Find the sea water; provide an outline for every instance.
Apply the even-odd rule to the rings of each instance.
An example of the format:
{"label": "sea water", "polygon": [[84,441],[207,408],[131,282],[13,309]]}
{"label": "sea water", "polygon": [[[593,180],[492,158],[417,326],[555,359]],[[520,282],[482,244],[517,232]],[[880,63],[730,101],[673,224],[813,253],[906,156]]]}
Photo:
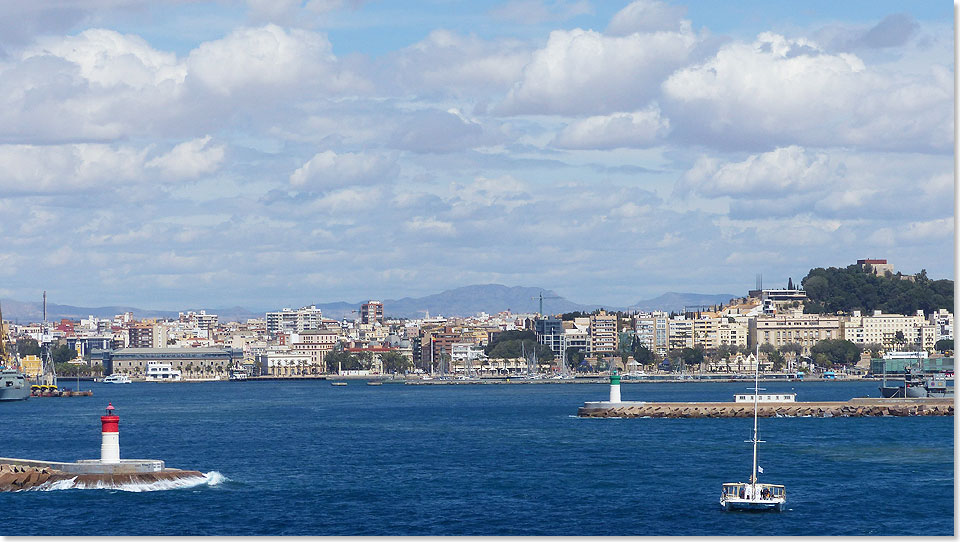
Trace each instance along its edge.
{"label": "sea water", "polygon": [[[120,417],[121,458],[165,459],[167,466],[206,472],[203,482],[181,488],[73,489],[0,493],[1,535],[954,535],[954,417],[761,418],[760,481],[787,485],[787,506],[782,513],[758,514],[723,512],[719,504],[721,484],[748,480],[752,463],[751,419],[580,419],[574,415],[584,401],[606,400],[610,388],[602,384],[460,385],[453,386],[365,385],[357,380],[338,388],[324,381],[82,384],[94,397],[40,398],[0,404],[0,456],[65,461],[99,457],[100,416],[109,400]],[[689,383],[623,384],[623,401],[729,401],[750,383]],[[795,392],[799,401],[836,400],[878,395],[876,382],[785,382],[763,384],[768,393]]]}

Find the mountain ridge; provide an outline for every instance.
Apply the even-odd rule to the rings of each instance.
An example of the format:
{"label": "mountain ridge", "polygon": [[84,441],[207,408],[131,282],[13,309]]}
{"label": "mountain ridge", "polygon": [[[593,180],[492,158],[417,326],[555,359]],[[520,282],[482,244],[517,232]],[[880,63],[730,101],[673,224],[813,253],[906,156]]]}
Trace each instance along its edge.
{"label": "mountain ridge", "polygon": [[[433,316],[469,316],[482,312],[493,314],[507,310],[513,313],[537,313],[542,292],[544,313],[553,314],[578,311],[590,312],[601,307],[610,311],[637,310],[648,311],[655,310],[678,311],[696,306],[726,303],[735,296],[731,294],[709,294],[668,292],[655,298],[639,301],[631,305],[619,306],[600,304],[578,303],[557,295],[554,291],[542,287],[508,286],[497,284],[474,284],[446,290],[420,297],[408,296],[396,299],[383,299],[385,317],[418,318],[429,314]],[[122,305],[87,307],[47,303],[47,321],[56,321],[64,318],[76,320],[90,316],[108,318],[130,311],[137,318],[177,318],[180,312],[205,310],[220,317],[220,322],[241,321],[251,318],[263,318],[266,311],[253,311],[238,306],[227,308],[186,308],[181,311],[170,311],[146,309]],[[42,320],[42,303],[1,299],[4,320],[21,323],[36,322]],[[316,305],[328,319],[350,318],[368,298],[354,303],[343,301],[321,302],[306,302],[302,306]]]}

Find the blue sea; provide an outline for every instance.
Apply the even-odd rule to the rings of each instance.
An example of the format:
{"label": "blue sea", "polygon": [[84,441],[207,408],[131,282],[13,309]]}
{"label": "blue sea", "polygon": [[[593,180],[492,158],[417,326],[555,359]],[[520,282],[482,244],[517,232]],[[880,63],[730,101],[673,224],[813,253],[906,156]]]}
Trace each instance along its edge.
{"label": "blue sea", "polygon": [[[121,457],[165,459],[167,466],[208,472],[209,482],[186,488],[138,492],[113,489],[77,489],[0,493],[1,535],[877,535],[954,535],[954,417],[760,419],[762,481],[787,486],[787,507],[783,513],[756,514],[723,512],[718,504],[722,482],[746,481],[750,472],[752,419],[578,419],[575,411],[586,401],[607,399],[609,387],[602,384],[408,386],[397,384],[332,386],[326,381],[278,382],[230,382],[113,385],[81,382],[81,389],[93,389],[94,397],[40,398],[0,404],[0,456],[65,461],[99,457],[101,413],[109,400],[120,417]],[[727,401],[749,383],[624,384],[623,400],[676,401]],[[877,395],[877,382],[764,383],[769,393],[796,392],[799,400],[838,400]]]}

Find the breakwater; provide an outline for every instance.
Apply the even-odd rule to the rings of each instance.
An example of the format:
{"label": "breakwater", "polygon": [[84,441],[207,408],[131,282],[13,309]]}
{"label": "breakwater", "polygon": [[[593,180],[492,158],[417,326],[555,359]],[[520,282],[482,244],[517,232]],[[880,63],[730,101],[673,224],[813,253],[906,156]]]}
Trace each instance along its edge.
{"label": "breakwater", "polygon": [[205,475],[198,471],[189,471],[177,469],[165,469],[154,472],[137,472],[95,473],[71,472],[55,468],[54,464],[25,460],[4,460],[0,465],[0,492],[9,491],[18,491],[63,486],[74,488],[121,488],[125,486],[145,486],[182,483],[187,481],[204,479]]}
{"label": "breakwater", "polygon": [[[952,398],[899,399],[855,398],[847,401],[792,402],[761,404],[758,408],[758,417],[855,417],[878,416],[954,416],[954,402]],[[586,404],[578,409],[578,417],[631,418],[740,418],[753,417],[753,403],[719,402],[624,402],[620,403],[596,402]]]}

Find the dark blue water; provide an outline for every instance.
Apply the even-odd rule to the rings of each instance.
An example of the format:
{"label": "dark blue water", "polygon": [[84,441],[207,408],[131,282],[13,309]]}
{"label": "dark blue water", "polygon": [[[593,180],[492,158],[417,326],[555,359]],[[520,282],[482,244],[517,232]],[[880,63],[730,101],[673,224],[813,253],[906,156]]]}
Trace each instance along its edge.
{"label": "dark blue water", "polygon": [[[787,510],[780,514],[723,513],[718,502],[722,482],[745,481],[751,469],[750,419],[577,419],[574,413],[584,401],[606,399],[607,385],[404,386],[400,385],[333,387],[322,381],[107,385],[83,384],[96,394],[90,398],[40,399],[0,404],[0,456],[67,461],[99,457],[99,417],[108,400],[119,409],[121,457],[165,459],[167,466],[222,473],[227,482],[165,491],[76,490],[0,493],[0,509],[5,510],[0,535],[885,535],[954,535],[954,417],[760,419],[762,481],[787,485]],[[623,400],[730,400],[749,385],[740,383],[624,384]],[[765,383],[768,392],[797,392],[799,400],[837,400],[877,394],[877,383]]]}

